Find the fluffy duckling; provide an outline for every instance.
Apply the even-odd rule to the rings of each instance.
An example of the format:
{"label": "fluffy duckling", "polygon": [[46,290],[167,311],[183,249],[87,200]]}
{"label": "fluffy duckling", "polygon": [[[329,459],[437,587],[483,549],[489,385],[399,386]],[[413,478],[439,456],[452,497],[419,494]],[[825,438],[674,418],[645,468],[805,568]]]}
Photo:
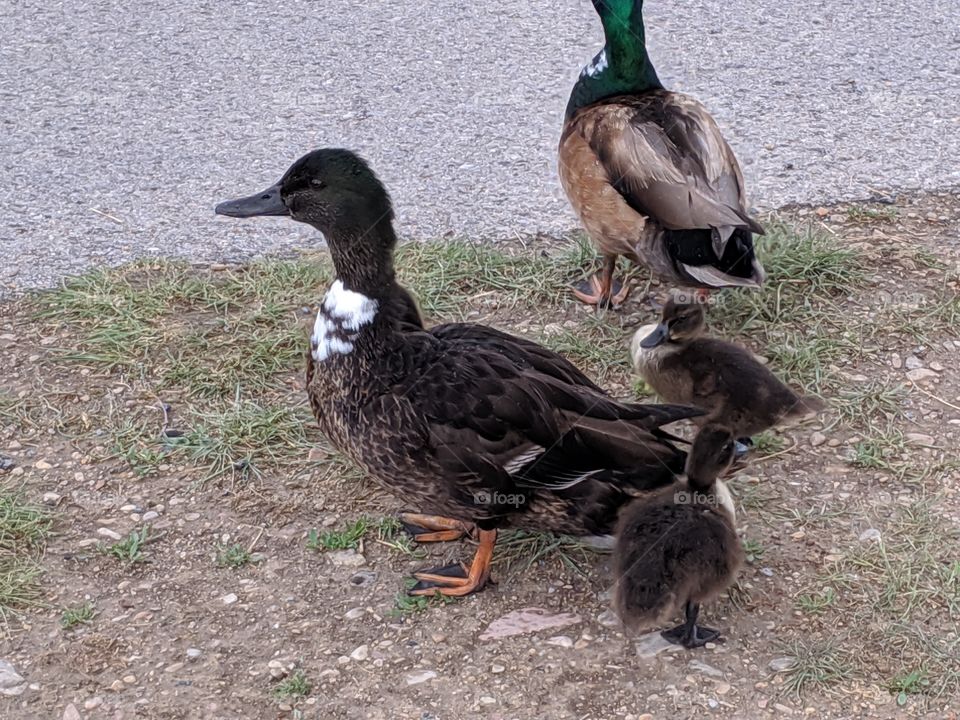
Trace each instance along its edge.
{"label": "fluffy duckling", "polygon": [[717,638],[720,632],[697,624],[700,605],[716,597],[732,583],[743,561],[743,551],[735,530],[735,513],[732,499],[725,485],[717,478],[729,468],[735,457],[734,436],[728,428],[710,423],[701,429],[694,441],[686,465],[686,481],[661,490],[649,497],[636,500],[624,510],[617,537],[616,556],[617,583],[615,597],[617,612],[629,628],[644,628],[659,624],[675,616],[683,607],[685,622],[661,633],[666,640],[690,648],[698,647]]}
{"label": "fluffy duckling", "polygon": [[781,423],[796,421],[824,409],[825,405],[819,398],[799,395],[782,382],[747,350],[730,342],[704,336],[705,316],[703,305],[699,303],[684,303],[672,297],[664,306],[660,323],[640,328],[633,337],[631,353],[635,369],[665,402],[690,404],[705,409],[706,414],[698,420],[702,423],[719,421],[731,429],[742,442],[749,445],[749,437]]}

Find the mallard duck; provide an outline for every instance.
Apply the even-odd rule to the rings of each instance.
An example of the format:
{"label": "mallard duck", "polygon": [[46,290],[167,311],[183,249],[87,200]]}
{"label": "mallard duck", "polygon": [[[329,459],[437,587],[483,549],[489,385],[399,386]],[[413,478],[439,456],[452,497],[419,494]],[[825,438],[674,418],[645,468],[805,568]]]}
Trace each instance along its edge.
{"label": "mallard duck", "polygon": [[735,510],[730,492],[718,477],[729,468],[735,457],[734,437],[730,430],[716,424],[707,424],[699,431],[692,444],[686,467],[686,480],[635,501],[624,510],[616,541],[616,573],[615,602],[620,617],[629,628],[649,627],[666,621],[683,609],[686,620],[680,625],[661,633],[665,639],[689,648],[699,647],[719,637],[719,631],[696,624],[701,604],[714,598],[732,583],[744,559],[744,554],[735,530]]}
{"label": "mallard duck", "polygon": [[738,162],[713,118],[697,99],[664,89],[646,51],[641,0],[592,0],[604,28],[605,46],[582,72],[569,97],[559,149],[559,177],[569,199],[591,239],[603,256],[602,271],[574,291],[584,303],[615,306],[624,300],[629,290],[613,279],[618,256],[624,256],[643,265],[666,282],[685,287],[711,289],[732,286],[760,286],[765,274],[754,253],[752,234],[763,234],[762,226],[748,216],[743,178]]}
{"label": "mallard duck", "polygon": [[706,414],[694,422],[722,422],[736,433],[742,444],[749,445],[749,437],[773,426],[799,420],[823,410],[825,406],[821,398],[800,395],[786,385],[746,349],[727,341],[705,336],[705,307],[699,302],[681,302],[672,297],[664,304],[660,324],[641,327],[634,336],[630,347],[634,368],[662,399],[668,402],[688,403],[704,409]]}
{"label": "mallard duck", "polygon": [[313,226],[326,236],[336,275],[320,306],[313,331],[307,369],[307,393],[320,428],[336,448],[353,459],[388,490],[430,515],[413,513],[402,516],[423,540],[448,540],[474,530],[480,545],[471,564],[418,572],[414,594],[463,595],[481,588],[486,583],[498,528],[513,527],[592,536],[612,535],[620,508],[633,496],[672,483],[683,470],[685,455],[661,427],[700,412],[684,406],[624,404],[611,399],[564,358],[532,342],[481,325],[459,324],[424,330],[410,322],[412,298],[395,281],[393,259],[396,242],[392,206],[386,190],[364,160],[348,150],[322,148],[298,159],[275,185],[248,198],[220,203],[215,211],[228,216],[284,215]]}

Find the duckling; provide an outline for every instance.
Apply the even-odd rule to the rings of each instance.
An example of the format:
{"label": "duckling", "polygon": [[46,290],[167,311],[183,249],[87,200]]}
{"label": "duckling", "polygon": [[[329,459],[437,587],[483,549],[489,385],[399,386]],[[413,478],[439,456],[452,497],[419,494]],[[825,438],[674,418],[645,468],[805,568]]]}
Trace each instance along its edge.
{"label": "duckling", "polygon": [[728,428],[710,422],[699,431],[691,447],[686,466],[686,481],[636,500],[624,510],[617,536],[615,562],[617,577],[615,600],[617,611],[626,626],[633,629],[653,626],[674,617],[683,607],[685,622],[660,634],[669,641],[693,649],[717,639],[720,631],[697,624],[700,605],[716,597],[733,582],[745,557],[735,527],[735,511],[731,495],[719,476],[729,468],[735,457],[734,436]]}
{"label": "duckling", "polygon": [[660,324],[641,327],[635,334],[630,345],[634,368],[665,402],[686,403],[705,409],[705,415],[694,422],[721,421],[735,432],[743,445],[750,445],[749,437],[778,424],[796,421],[821,411],[826,407],[820,398],[799,395],[788,387],[746,349],[726,341],[704,336],[705,312],[701,302],[685,303],[672,296],[663,307]]}
{"label": "duckling", "polygon": [[425,330],[408,294],[395,279],[393,209],[388,193],[366,161],[344,149],[320,149],[297,159],[278,182],[261,193],[217,205],[216,213],[229,216],[284,215],[313,226],[326,236],[336,275],[318,310],[307,363],[307,394],[317,422],[331,443],[391,492],[430,514],[406,514],[403,519],[418,529],[418,540],[447,540],[474,532],[480,543],[472,563],[417,572],[413,594],[465,595],[486,585],[498,529],[511,527],[599,537],[612,535],[621,508],[636,495],[673,483],[684,468],[685,454],[661,426],[702,412],[689,406],[627,404],[613,400],[564,358],[537,344],[482,325],[462,323]]}
{"label": "duckling", "polygon": [[763,234],[763,228],[748,215],[743,176],[736,158],[708,110],[694,98],[664,88],[647,53],[641,0],[592,0],[604,28],[605,46],[583,70],[569,97],[559,149],[559,174],[562,186],[588,234],[603,256],[602,272],[574,290],[581,301],[602,306],[618,305],[630,291],[613,278],[618,256],[623,256],[643,265],[666,282],[706,290],[732,286],[757,287],[764,281],[764,271],[754,252],[753,234]]}

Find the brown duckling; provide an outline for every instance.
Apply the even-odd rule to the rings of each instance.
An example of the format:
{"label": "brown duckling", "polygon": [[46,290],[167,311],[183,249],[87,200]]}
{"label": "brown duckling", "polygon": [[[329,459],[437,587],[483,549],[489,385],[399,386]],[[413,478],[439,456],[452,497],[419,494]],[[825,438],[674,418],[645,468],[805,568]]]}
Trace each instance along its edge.
{"label": "brown duckling", "polygon": [[631,352],[635,369],[665,402],[690,404],[702,408],[707,413],[698,420],[702,423],[717,421],[732,429],[742,443],[749,445],[749,437],[773,426],[798,420],[825,409],[823,401],[816,397],[799,395],[787,386],[747,350],[730,342],[705,336],[705,313],[702,303],[684,303],[673,297],[664,306],[660,323],[640,328],[634,335]]}
{"label": "brown duckling", "polygon": [[615,593],[616,610],[628,628],[644,628],[659,624],[675,616],[683,607],[685,622],[661,633],[666,640],[694,649],[718,638],[719,631],[697,624],[700,605],[716,597],[732,583],[744,559],[742,547],[736,533],[734,504],[728,490],[718,477],[729,468],[735,457],[735,435],[726,427],[709,423],[701,429],[693,442],[686,466],[686,480],[635,501],[624,510],[617,537],[616,554],[617,583]]}

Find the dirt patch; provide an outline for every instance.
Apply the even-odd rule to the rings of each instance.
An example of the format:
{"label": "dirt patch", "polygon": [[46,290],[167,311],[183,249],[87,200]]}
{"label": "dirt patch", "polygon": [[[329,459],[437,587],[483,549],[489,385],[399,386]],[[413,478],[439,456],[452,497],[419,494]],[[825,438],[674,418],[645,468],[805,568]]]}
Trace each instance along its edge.
{"label": "dirt patch", "polygon": [[[610,558],[571,541],[534,535],[505,537],[494,574],[500,584],[476,596],[449,604],[405,599],[405,580],[414,569],[470,556],[467,543],[414,548],[388,519],[402,506],[328,451],[311,424],[301,388],[304,332],[330,274],[324,257],[210,269],[153,263],[90,275],[58,291],[0,308],[0,454],[16,466],[0,471],[2,488],[53,514],[55,534],[46,541],[39,584],[41,606],[13,608],[0,641],[0,653],[30,685],[21,696],[0,698],[0,715],[21,718],[60,718],[71,703],[83,718],[587,718],[946,717],[960,690],[960,464],[956,459],[960,419],[958,267],[960,263],[960,197],[941,195],[903,198],[895,205],[789,209],[764,244],[771,281],[761,295],[724,294],[709,314],[714,327],[750,345],[795,383],[824,396],[833,408],[821,423],[761,437],[752,464],[734,481],[748,563],[729,596],[705,610],[708,624],[722,629],[725,642],[698,652],[671,649],[643,658],[607,614]],[[566,299],[565,286],[590,253],[547,241],[478,249],[459,244],[408,248],[398,264],[433,321],[464,316],[539,338],[588,367],[621,397],[646,392],[629,374],[626,348],[632,328],[653,318],[641,289],[623,312],[598,317]],[[577,614],[581,622],[553,631],[489,641],[478,638],[492,621],[524,606]]]}

